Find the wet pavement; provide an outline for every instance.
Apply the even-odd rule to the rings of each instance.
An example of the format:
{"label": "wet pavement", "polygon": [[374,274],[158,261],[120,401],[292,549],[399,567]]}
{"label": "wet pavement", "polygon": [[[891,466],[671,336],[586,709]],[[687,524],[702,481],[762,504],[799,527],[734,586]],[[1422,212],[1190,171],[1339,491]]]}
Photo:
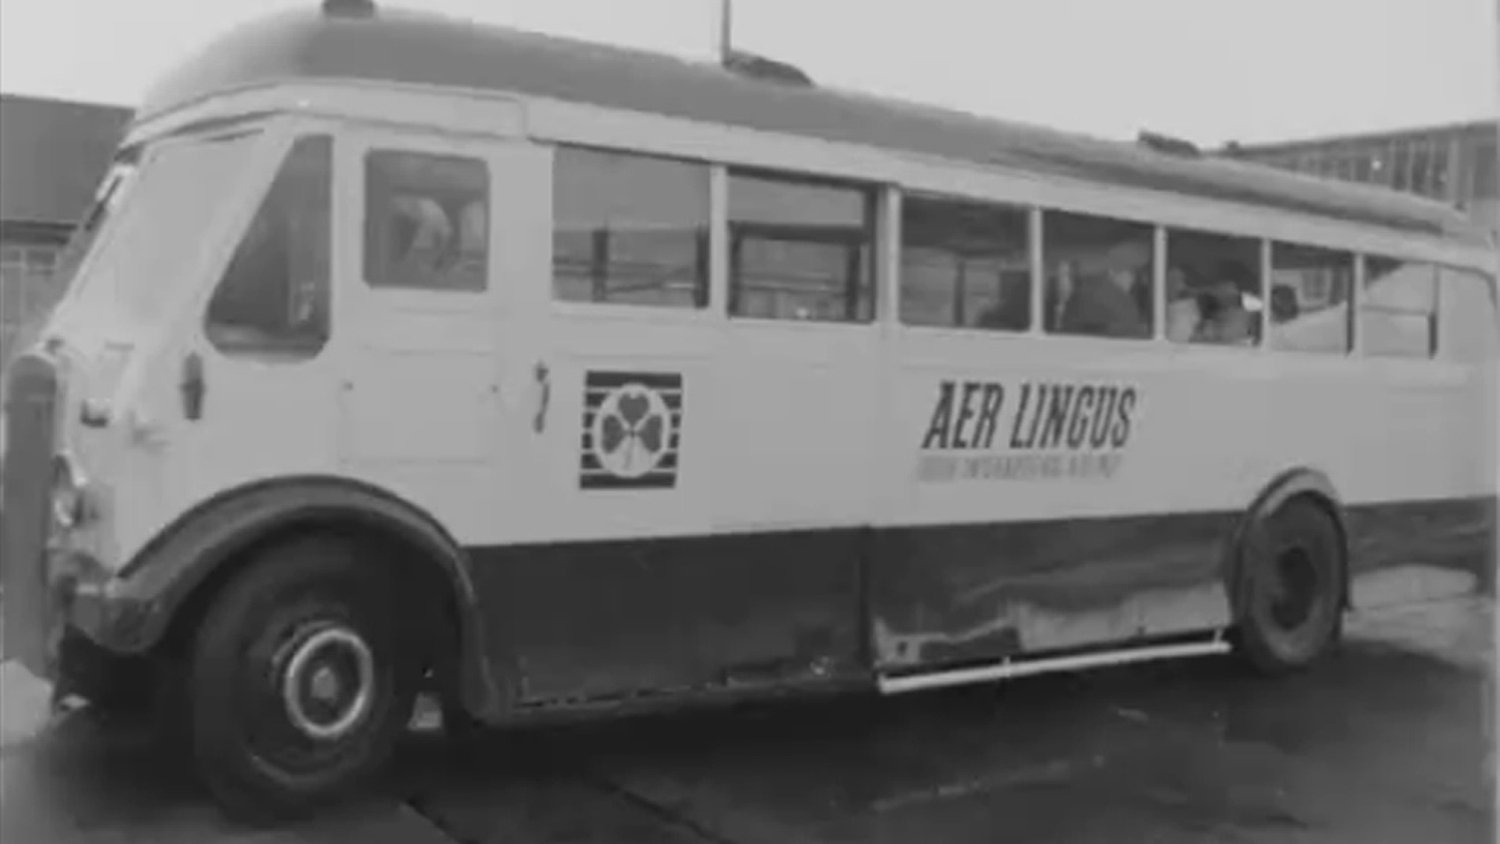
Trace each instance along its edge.
{"label": "wet pavement", "polygon": [[6,697],[0,720],[11,721],[10,742],[0,745],[0,842],[7,844],[308,844],[451,844],[451,840],[399,801],[371,801],[295,829],[250,831],[228,824],[210,805],[183,765],[166,763],[144,734],[119,725],[101,723],[83,711],[63,717],[39,736],[19,739],[15,726],[22,708],[15,688],[31,686],[13,676],[0,675],[0,689]]}
{"label": "wet pavement", "polygon": [[1492,613],[1487,604],[1467,600],[1392,612],[1354,624],[1344,649],[1312,672],[1272,680],[1247,674],[1223,658],[1153,665],[886,699],[845,699],[490,736],[459,759],[433,737],[415,736],[403,750],[391,796],[307,827],[260,834],[237,832],[218,820],[184,772],[155,764],[149,748],[78,713],[40,738],[0,747],[0,840],[7,842],[461,842],[465,844],[610,842],[820,844],[827,842],[1219,842],[1488,842],[1494,840]]}

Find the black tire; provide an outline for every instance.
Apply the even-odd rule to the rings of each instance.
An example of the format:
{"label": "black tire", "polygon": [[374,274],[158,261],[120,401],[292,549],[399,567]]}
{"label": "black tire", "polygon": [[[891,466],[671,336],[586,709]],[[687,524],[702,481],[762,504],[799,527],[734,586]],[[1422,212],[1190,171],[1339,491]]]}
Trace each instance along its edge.
{"label": "black tire", "polygon": [[[358,559],[354,546],[333,537],[313,536],[278,544],[257,556],[216,596],[199,630],[191,657],[189,688],[193,748],[198,770],[220,808],[233,819],[250,822],[271,822],[302,816],[319,806],[348,797],[383,769],[411,716],[421,665],[400,639],[398,593],[377,559]],[[311,735],[319,728],[332,728],[340,720],[353,721],[347,731],[328,738]],[[302,710],[307,728],[299,729],[290,712]],[[349,689],[367,691],[363,706]]]}
{"label": "black tire", "polygon": [[459,767],[474,767],[482,764],[488,755],[484,751],[497,734],[486,724],[468,712],[456,701],[444,700],[441,708],[442,726],[446,748],[450,759]]}
{"label": "black tire", "polygon": [[1306,668],[1327,653],[1341,639],[1345,588],[1345,555],[1340,528],[1326,510],[1307,498],[1292,498],[1266,518],[1242,553],[1240,577],[1240,610],[1236,633],[1237,649],[1252,667],[1265,674],[1281,674]]}

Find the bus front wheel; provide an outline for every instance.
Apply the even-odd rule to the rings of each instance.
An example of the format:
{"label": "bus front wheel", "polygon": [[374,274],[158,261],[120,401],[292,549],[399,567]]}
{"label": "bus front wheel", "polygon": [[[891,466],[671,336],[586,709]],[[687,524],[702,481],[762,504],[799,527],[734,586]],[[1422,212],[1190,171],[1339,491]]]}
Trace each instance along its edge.
{"label": "bus front wheel", "polygon": [[1342,628],[1344,584],[1343,547],[1339,528],[1327,511],[1306,498],[1295,498],[1282,505],[1263,522],[1256,540],[1243,557],[1242,600],[1237,636],[1239,650],[1252,666],[1264,673],[1275,674],[1300,669],[1316,661],[1338,641]]}
{"label": "bus front wheel", "polygon": [[308,537],[277,545],[259,554],[218,594],[201,626],[192,656],[190,698],[193,744],[198,767],[217,802],[232,817],[249,821],[274,820],[297,815],[350,792],[382,769],[411,715],[419,672],[399,638],[393,585],[375,560],[360,560],[354,546],[332,537]]}

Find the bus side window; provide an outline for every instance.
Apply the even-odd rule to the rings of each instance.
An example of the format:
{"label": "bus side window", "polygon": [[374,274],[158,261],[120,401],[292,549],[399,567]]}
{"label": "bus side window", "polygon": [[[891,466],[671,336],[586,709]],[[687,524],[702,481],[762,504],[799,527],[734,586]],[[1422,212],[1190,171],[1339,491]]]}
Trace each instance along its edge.
{"label": "bus side window", "polygon": [[1030,217],[1025,208],[990,205],[969,201],[908,194],[902,201],[901,289],[900,313],[903,324],[919,326],[962,327],[1017,332],[1030,327],[1031,280],[1029,239]]}
{"label": "bus side window", "polygon": [[1255,346],[1262,333],[1263,304],[1261,298],[1260,242],[1254,239],[1192,230],[1173,229],[1167,232],[1166,315],[1166,335],[1172,342],[1246,346]]}
{"label": "bus side window", "polygon": [[1439,269],[1441,286],[1439,296],[1441,311],[1438,345],[1443,358],[1463,363],[1493,366],[1500,355],[1500,313],[1495,280],[1481,273],[1471,270],[1443,267]]}
{"label": "bus side window", "polygon": [[1363,353],[1374,356],[1429,357],[1435,353],[1439,324],[1437,309],[1438,268],[1431,264],[1367,255],[1364,259],[1364,285],[1360,299],[1358,328]]}
{"label": "bus side window", "polygon": [[364,267],[365,279],[372,287],[448,291],[480,292],[487,287],[489,192],[489,170],[484,161],[472,158],[391,150],[373,150],[366,155],[366,190]]}
{"label": "bus side window", "polygon": [[1273,242],[1272,247],[1272,298],[1270,335],[1272,348],[1291,351],[1344,354],[1351,348],[1350,303],[1354,274],[1354,257],[1352,253],[1324,248]]}
{"label": "bus side window", "polygon": [[327,135],[300,137],[293,145],[231,259],[207,307],[205,333],[212,345],[227,354],[267,353],[310,358],[319,352],[329,336],[329,317],[332,142]]}
{"label": "bus side window", "polygon": [[560,146],[554,158],[553,235],[553,295],[556,300],[673,308],[700,308],[708,306],[711,167],[702,163]]}
{"label": "bus side window", "polygon": [[1043,253],[1047,268],[1046,327],[1051,333],[1116,338],[1150,339],[1153,333],[1153,304],[1154,228],[1148,224],[1066,212],[1046,211],[1042,227]]}
{"label": "bus side window", "polygon": [[731,171],[728,190],[729,244],[730,259],[729,312],[732,316],[766,319],[858,323],[870,323],[874,318],[875,238],[876,191],[862,186],[781,175],[766,175]]}

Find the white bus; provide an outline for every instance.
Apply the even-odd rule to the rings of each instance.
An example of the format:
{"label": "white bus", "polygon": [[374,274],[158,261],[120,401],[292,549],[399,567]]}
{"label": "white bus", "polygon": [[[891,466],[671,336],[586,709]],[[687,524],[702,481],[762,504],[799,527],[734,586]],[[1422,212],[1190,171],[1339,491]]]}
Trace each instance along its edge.
{"label": "white bus", "polygon": [[788,68],[748,61],[705,64],[343,2],[243,27],[176,70],[144,101],[79,237],[80,263],[40,338],[9,372],[4,490],[5,648],[64,692],[125,708],[151,690],[177,709],[205,779],[225,810],[308,811],[380,768],[422,690],[439,695],[454,726],[864,688],[886,694],[1050,670],[1235,651],[1271,672],[1305,667],[1337,640],[1346,611],[1493,587],[1497,330],[1495,245],[1454,211],[1416,198],[1302,177],[1153,143],[1107,142],[820,88]]}

